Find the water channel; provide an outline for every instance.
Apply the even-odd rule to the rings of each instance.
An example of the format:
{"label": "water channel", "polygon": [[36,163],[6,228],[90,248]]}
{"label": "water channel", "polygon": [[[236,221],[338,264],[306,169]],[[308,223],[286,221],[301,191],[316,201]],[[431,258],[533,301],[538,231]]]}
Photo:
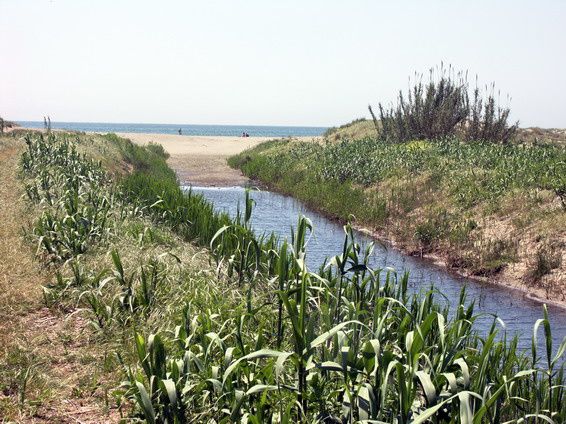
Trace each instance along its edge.
{"label": "water channel", "polygon": [[[487,314],[476,322],[478,331],[487,331],[496,315],[502,320],[500,332],[507,331],[508,336],[518,334],[520,347],[530,349],[534,325],[537,319],[542,318],[542,304],[526,297],[522,293],[491,284],[481,283],[456,276],[437,266],[419,258],[408,256],[392,248],[376,243],[371,263],[372,267],[393,269],[400,275],[407,270],[410,274],[409,285],[413,292],[428,290],[432,285],[444,294],[452,309],[458,302],[462,286],[467,286],[468,301],[476,300],[476,311]],[[312,220],[314,230],[307,247],[307,264],[311,271],[317,271],[326,257],[330,257],[341,253],[345,234],[342,225],[330,220],[293,198],[268,191],[251,191],[251,197],[256,201],[251,222],[256,235],[273,232],[283,238],[290,238],[291,228],[295,228],[300,213]],[[245,187],[192,187],[193,192],[199,193],[215,205],[216,209],[235,216],[239,204],[243,204],[245,195]],[[566,310],[556,307],[548,306],[555,350],[566,335]],[[363,245],[373,241],[370,237],[360,232],[356,232],[357,242]],[[539,331],[540,342],[544,338],[542,325]],[[441,297],[437,295],[437,300],[442,301]]]}

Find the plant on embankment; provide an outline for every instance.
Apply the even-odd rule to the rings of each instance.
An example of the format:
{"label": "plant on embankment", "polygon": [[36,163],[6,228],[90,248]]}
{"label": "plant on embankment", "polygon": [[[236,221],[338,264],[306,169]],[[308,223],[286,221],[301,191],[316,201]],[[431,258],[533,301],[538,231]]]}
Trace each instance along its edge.
{"label": "plant on embankment", "polygon": [[[484,96],[480,91],[476,76],[476,85],[471,95],[467,78],[467,72],[457,72],[450,66],[446,70],[442,63],[440,68],[432,68],[429,72],[429,80],[423,84],[422,75],[415,74],[415,80],[406,93],[399,92],[397,104],[388,108],[379,103],[379,136],[381,140],[389,142],[402,142],[418,139],[440,139],[457,136],[463,140],[506,143],[512,140],[518,128],[518,123],[509,126],[508,121],[510,112],[509,108],[500,106],[495,99],[495,84],[491,85],[490,90],[486,87]],[[377,130],[378,122],[370,105],[369,109]]]}
{"label": "plant on embankment", "polygon": [[[560,362],[565,344],[554,348],[547,314],[535,327],[531,353],[519,352],[516,339],[498,338],[497,320],[486,334],[476,333],[474,305],[466,301],[464,291],[452,314],[432,287],[415,296],[408,292],[408,275],[400,276],[367,266],[372,246],[363,251],[347,225],[343,250],[317,273],[306,268],[311,224],[301,217],[289,243],[277,244],[272,236],[258,239],[248,229],[253,204],[248,197],[239,220],[216,215],[205,201],[191,193],[183,194],[166,173],[152,172],[150,161],[113,188],[121,202],[124,213],[110,213],[115,229],[104,238],[90,238],[85,253],[72,258],[72,272],[60,276],[49,292],[51,302],[76,302],[88,312],[99,337],[120,339],[116,346],[126,379],[114,396],[135,403],[134,416],[150,422],[373,422],[494,422],[526,419],[559,422],[564,419],[563,366]],[[187,239],[210,244],[213,266],[184,253],[190,246],[174,237],[170,229]],[[141,224],[154,219],[153,231],[168,234],[178,249],[162,248]],[[545,360],[539,358],[538,327],[545,332]],[[59,192],[50,185],[66,182],[61,169],[49,181],[49,193]],[[93,255],[97,247],[109,250],[103,265]],[[127,242],[120,251],[112,247],[125,233]],[[45,202],[47,190],[41,190],[39,202]],[[136,259],[127,263],[123,257],[133,254]],[[91,185],[78,186],[91,193]]]}
{"label": "plant on embankment", "polygon": [[[213,319],[215,309],[191,315],[185,311],[182,322],[175,329],[176,347],[166,348],[161,336],[154,334],[147,337],[137,336],[138,353],[143,372],[137,373],[130,369],[125,395],[136,398],[148,422],[184,422],[188,410],[194,420],[220,419],[226,421],[268,422],[313,421],[327,422],[369,420],[388,422],[426,422],[429,417],[435,422],[497,422],[531,416],[560,420],[563,415],[562,369],[558,364],[562,353],[547,356],[548,374],[530,366],[537,361],[537,330],[533,337],[533,358],[524,357],[517,349],[516,340],[497,341],[495,322],[489,334],[481,337],[473,333],[473,306],[464,306],[464,295],[453,319],[448,318],[448,309],[436,305],[434,290],[412,298],[407,291],[407,275],[399,283],[388,273],[383,279],[366,266],[368,253],[361,252],[349,235],[342,254],[333,259],[333,265],[319,276],[304,269],[305,245],[308,223],[303,219],[298,225],[292,256],[280,255],[287,263],[276,268],[286,277],[282,289],[276,292],[285,313],[277,316],[285,328],[283,342],[269,328],[281,328],[274,323],[276,308],[267,316],[258,315],[264,304],[263,296],[253,299],[251,312],[245,315]],[[527,404],[536,404],[536,395],[551,391],[533,413],[517,412]],[[548,344],[551,336],[546,316],[537,326],[544,325]]]}
{"label": "plant on embankment", "polygon": [[[548,146],[462,142],[456,139],[433,141],[412,141],[404,143],[384,143],[376,139],[367,139],[323,144],[282,140],[269,142],[230,158],[229,164],[240,169],[251,178],[257,179],[278,190],[296,197],[312,207],[344,221],[354,214],[357,225],[368,226],[380,230],[411,252],[440,252],[449,257],[448,262],[476,274],[490,274],[516,260],[526,262],[528,252],[522,244],[515,253],[492,259],[487,268],[485,259],[492,244],[516,242],[521,237],[529,237],[535,245],[538,239],[560,239],[560,229],[555,226],[565,214],[560,193],[566,192],[566,149],[558,146]],[[512,227],[503,231],[497,227],[499,221],[510,222]],[[558,230],[554,235],[548,228]]]}

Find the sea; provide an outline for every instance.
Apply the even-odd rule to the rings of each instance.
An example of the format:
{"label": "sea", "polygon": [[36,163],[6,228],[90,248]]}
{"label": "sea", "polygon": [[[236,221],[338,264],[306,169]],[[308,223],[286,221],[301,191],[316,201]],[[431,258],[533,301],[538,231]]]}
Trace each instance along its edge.
{"label": "sea", "polygon": [[[293,136],[300,137],[319,136],[323,134],[327,128],[323,127],[299,126],[269,126],[247,125],[208,125],[186,124],[158,124],[136,123],[104,123],[82,122],[51,122],[52,129],[63,129],[77,131],[107,133],[146,133],[169,134],[177,134],[180,128],[183,135],[206,136],[241,136],[244,132],[250,136],[273,137],[284,137]],[[17,123],[23,127],[32,128],[44,128],[44,121],[18,121]]]}

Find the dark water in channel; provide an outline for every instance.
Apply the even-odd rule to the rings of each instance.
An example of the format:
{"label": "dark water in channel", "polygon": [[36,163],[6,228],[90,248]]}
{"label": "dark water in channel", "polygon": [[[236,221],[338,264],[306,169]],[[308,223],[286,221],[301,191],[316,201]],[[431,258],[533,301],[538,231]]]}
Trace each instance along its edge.
{"label": "dark water in channel", "polygon": [[[467,286],[468,301],[476,300],[476,312],[491,314],[477,321],[477,327],[480,332],[489,330],[495,313],[503,322],[508,335],[518,334],[520,347],[530,348],[535,321],[542,317],[542,304],[526,298],[520,293],[493,285],[483,284],[452,275],[444,270],[420,259],[405,255],[391,248],[386,248],[376,243],[371,263],[375,268],[392,268],[401,275],[405,270],[410,272],[409,285],[411,290],[416,292],[428,290],[432,284],[447,297],[452,309],[458,302],[462,287]],[[251,196],[256,202],[252,216],[252,226],[256,234],[273,233],[290,239],[291,227],[296,228],[299,214],[303,214],[312,221],[314,231],[307,247],[307,264],[311,270],[316,272],[326,257],[330,257],[341,253],[345,234],[342,226],[309,209],[294,198],[267,191],[252,191]],[[193,187],[193,192],[200,193],[220,210],[235,216],[238,205],[244,203],[245,189],[241,187],[214,188],[210,187]],[[556,349],[566,334],[566,311],[556,307],[548,306],[553,338],[554,349]],[[369,243],[372,239],[360,232],[356,232],[357,240],[361,245]],[[544,338],[542,326],[538,332],[541,342]],[[442,301],[441,296],[436,295],[437,301]],[[539,350],[539,355],[544,352]]]}

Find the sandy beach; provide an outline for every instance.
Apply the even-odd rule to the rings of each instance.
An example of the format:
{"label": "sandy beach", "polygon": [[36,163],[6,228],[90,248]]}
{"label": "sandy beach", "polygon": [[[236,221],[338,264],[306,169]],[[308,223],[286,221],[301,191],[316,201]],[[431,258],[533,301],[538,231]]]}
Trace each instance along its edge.
{"label": "sandy beach", "polygon": [[134,133],[117,133],[117,135],[127,138],[138,144],[146,144],[150,142],[161,144],[170,155],[190,155],[213,156],[230,156],[252,147],[264,141],[271,139],[273,137],[249,137],[245,138],[241,137],[213,136],[193,136],[162,134]]}
{"label": "sandy beach", "polygon": [[[122,137],[130,139],[135,143],[143,145],[151,142],[161,144],[170,155],[168,163],[176,172],[182,184],[200,186],[225,186],[244,185],[248,180],[239,170],[235,170],[229,167],[226,162],[228,157],[239,153],[260,143],[274,138],[272,137],[251,137],[207,136],[192,136],[165,134],[133,133],[117,133]],[[315,137],[297,137],[297,139],[310,141],[319,139]]]}

